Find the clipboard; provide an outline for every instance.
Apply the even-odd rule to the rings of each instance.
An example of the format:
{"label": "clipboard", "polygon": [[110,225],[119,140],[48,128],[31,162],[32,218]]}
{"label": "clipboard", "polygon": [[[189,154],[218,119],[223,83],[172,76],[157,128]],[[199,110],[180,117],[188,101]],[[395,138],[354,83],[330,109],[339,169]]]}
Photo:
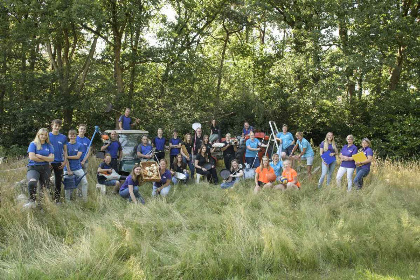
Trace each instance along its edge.
{"label": "clipboard", "polygon": [[331,151],[328,151],[324,152],[321,156],[321,157],[326,164],[328,165],[335,161],[336,161],[336,157],[334,156],[330,156]]}
{"label": "clipboard", "polygon": [[365,154],[362,152],[360,152],[354,155],[352,155],[353,160],[356,162],[362,162],[366,160],[367,160],[367,158]]}

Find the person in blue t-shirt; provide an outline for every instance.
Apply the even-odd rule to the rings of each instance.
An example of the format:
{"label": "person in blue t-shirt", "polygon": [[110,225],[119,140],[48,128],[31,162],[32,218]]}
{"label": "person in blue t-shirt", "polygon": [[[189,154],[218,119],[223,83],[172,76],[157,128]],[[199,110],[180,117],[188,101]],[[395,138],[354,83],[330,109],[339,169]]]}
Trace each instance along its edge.
{"label": "person in blue t-shirt", "polygon": [[156,157],[158,161],[165,158],[165,144],[166,140],[164,136],[163,138],[163,130],[160,128],[158,128],[157,135],[152,141],[152,143],[156,150]]}
{"label": "person in blue t-shirt", "polygon": [[244,126],[242,132],[242,138],[246,138],[244,137],[246,136],[252,132],[254,132],[254,128],[251,126],[250,126],[248,122],[244,122]]}
{"label": "person in blue t-shirt", "polygon": [[153,187],[152,196],[160,195],[165,196],[167,196],[171,188],[171,184],[170,186],[172,176],[170,170],[166,169],[167,164],[165,159],[161,159],[159,162],[160,171],[161,179],[159,182],[155,182],[153,183]]}
{"label": "person in blue t-shirt", "polygon": [[88,165],[88,158],[90,157],[91,153],[91,149],[88,150],[88,148],[90,144],[90,139],[85,136],[87,126],[85,125],[87,124],[79,124],[78,133],[78,135],[76,139],[77,142],[83,145],[84,149],[84,150],[81,157],[81,162],[83,170],[86,174],[87,171]]}
{"label": "person in blue t-shirt", "polygon": [[362,141],[362,148],[361,150],[365,155],[367,159],[365,161],[361,162],[355,162],[356,166],[356,174],[354,178],[354,184],[357,190],[360,190],[363,186],[363,178],[367,176],[370,172],[371,162],[372,164],[373,158],[373,151],[371,148],[371,142],[368,138],[364,138]]}
{"label": "person in blue t-shirt", "polygon": [[266,144],[262,144],[255,136],[253,131],[252,130],[249,134],[250,138],[246,141],[246,148],[245,159],[246,163],[249,168],[256,168],[260,166],[260,161],[258,156],[259,150],[260,152],[261,147],[267,147],[267,145]]}
{"label": "person in blue t-shirt", "polygon": [[283,162],[278,159],[280,159],[278,154],[277,153],[272,155],[272,162],[270,162],[270,166],[273,167],[277,180],[280,181],[279,179],[280,179],[283,169]]}
{"label": "person in blue t-shirt", "polygon": [[290,155],[293,149],[295,141],[294,140],[293,135],[289,132],[288,131],[288,127],[285,123],[284,125],[283,123],[282,132],[277,133],[276,137],[275,139],[280,142],[280,145],[278,153],[280,154],[281,151],[281,157],[284,159]]}
{"label": "person in blue t-shirt", "polygon": [[134,203],[140,203],[145,204],[145,202],[139,192],[139,186],[143,184],[144,181],[143,178],[142,170],[141,166],[136,163],[134,166],[132,171],[121,186],[119,193],[121,197],[133,202]]}
{"label": "person in blue t-shirt", "polygon": [[54,172],[55,182],[55,189],[51,188],[52,193],[54,190],[53,198],[56,203],[59,202],[61,194],[61,188],[62,182],[63,170],[66,164],[67,158],[67,137],[59,132],[62,125],[62,121],[58,119],[53,120],[51,126],[53,131],[49,133],[49,139],[54,148],[54,160],[51,164]]}
{"label": "person in blue t-shirt", "polygon": [[[67,151],[67,157],[68,161],[64,170],[65,175],[75,175],[78,181],[80,180],[78,187],[80,193],[81,190],[82,197],[87,202],[88,184],[85,174],[82,168],[81,161],[81,157],[84,150],[84,146],[76,141],[77,134],[75,130],[69,130],[68,135],[69,139]],[[70,201],[73,189],[65,189],[65,197],[67,201]]]}
{"label": "person in blue t-shirt", "polygon": [[292,157],[295,159],[302,160],[306,160],[307,169],[307,173],[310,180],[312,176],[311,172],[314,158],[314,152],[312,148],[310,143],[304,138],[303,137],[303,132],[296,132],[296,136],[297,140],[296,144],[293,149],[291,155],[299,148],[300,152],[300,154],[296,156]]}
{"label": "person in blue t-shirt", "polygon": [[29,197],[29,201],[22,207],[27,208],[32,208],[36,206],[35,202],[36,200],[37,185],[39,180],[41,188],[48,187],[51,171],[49,165],[54,159],[54,148],[50,143],[49,138],[48,129],[42,127],[37,133],[35,139],[30,144],[28,148],[28,152],[29,158],[27,169],[27,176]]}
{"label": "person in blue t-shirt", "polygon": [[154,160],[154,157],[153,148],[149,143],[148,137],[145,135],[143,135],[142,138],[142,143],[138,145],[137,150],[137,155],[139,159],[143,162],[146,161],[150,161]]}
{"label": "person in blue t-shirt", "polygon": [[126,108],[125,111],[124,115],[121,115],[119,119],[119,129],[122,130],[131,130],[132,126],[134,126],[139,123],[140,120],[136,118],[135,117],[135,122],[132,122],[132,118],[129,117],[131,110],[130,108]]}
{"label": "person in blue t-shirt", "polygon": [[111,156],[111,164],[112,168],[118,172],[118,161],[121,160],[122,156],[122,148],[121,144],[118,140],[118,135],[116,131],[112,131],[111,133],[111,137],[110,142],[106,144],[101,147],[101,151],[105,151],[105,152],[110,154]]}
{"label": "person in blue t-shirt", "polygon": [[[328,132],[324,141],[321,142],[320,147],[320,156],[321,156],[326,152],[328,152],[328,155],[335,158],[337,156],[338,152],[334,138],[334,136],[332,132]],[[327,186],[330,184],[331,178],[335,168],[336,164],[337,161],[335,160],[328,164],[321,157],[322,161],[321,166],[322,173],[318,183],[318,188],[321,188],[324,181],[325,176],[327,176]]]}
{"label": "person in blue t-shirt", "polygon": [[102,184],[106,186],[113,186],[113,192],[114,194],[118,194],[121,185],[118,179],[108,179],[103,175],[111,175],[113,170],[112,166],[110,165],[111,161],[111,155],[109,154],[105,154],[104,159],[104,160],[99,166],[97,170],[97,180],[99,184]]}
{"label": "person in blue t-shirt", "polygon": [[173,133],[173,139],[172,137],[169,141],[170,155],[170,161],[171,165],[174,161],[174,158],[180,153],[181,145],[181,139],[179,138],[176,130],[174,130]]}

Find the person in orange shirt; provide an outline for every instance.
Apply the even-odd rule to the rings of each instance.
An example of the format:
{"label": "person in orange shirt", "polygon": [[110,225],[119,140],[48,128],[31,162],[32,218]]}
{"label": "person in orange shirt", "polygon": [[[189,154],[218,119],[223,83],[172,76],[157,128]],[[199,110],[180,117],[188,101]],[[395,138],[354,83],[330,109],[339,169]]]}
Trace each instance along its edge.
{"label": "person in orange shirt", "polygon": [[297,172],[293,169],[291,167],[291,161],[286,159],[283,163],[284,171],[282,172],[282,176],[286,178],[289,181],[285,184],[281,184],[274,186],[275,189],[279,189],[283,190],[290,189],[300,189],[300,183],[298,180],[298,176]]}
{"label": "person in orange shirt", "polygon": [[257,192],[261,190],[261,188],[272,188],[272,183],[268,180],[267,175],[271,173],[275,175],[274,169],[269,165],[269,158],[265,155],[262,159],[262,165],[257,168],[255,172],[255,184],[254,193],[259,193]]}

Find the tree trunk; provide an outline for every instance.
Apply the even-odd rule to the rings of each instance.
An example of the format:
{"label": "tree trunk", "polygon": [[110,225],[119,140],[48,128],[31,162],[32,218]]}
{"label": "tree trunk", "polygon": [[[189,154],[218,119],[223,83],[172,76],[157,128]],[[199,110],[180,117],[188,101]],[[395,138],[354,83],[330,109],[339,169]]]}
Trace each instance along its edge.
{"label": "tree trunk", "polygon": [[223,70],[225,57],[226,53],[227,45],[229,40],[230,34],[229,32],[226,32],[226,35],[223,46],[221,58],[219,66],[218,77],[216,93],[216,100],[217,104],[216,105],[216,109],[220,108],[219,107],[220,97],[221,85],[223,74]]}
{"label": "tree trunk", "polygon": [[403,59],[404,52],[405,48],[405,46],[400,46],[398,50],[398,52],[396,60],[396,64],[392,71],[390,79],[389,88],[390,90],[394,90],[396,89],[399,82],[402,69]]}

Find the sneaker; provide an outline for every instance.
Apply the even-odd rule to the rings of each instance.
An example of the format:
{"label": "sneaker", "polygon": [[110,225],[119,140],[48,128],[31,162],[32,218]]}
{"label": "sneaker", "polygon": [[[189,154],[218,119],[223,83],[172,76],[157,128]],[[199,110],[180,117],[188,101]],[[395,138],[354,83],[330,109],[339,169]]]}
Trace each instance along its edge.
{"label": "sneaker", "polygon": [[29,202],[23,205],[24,210],[25,209],[29,209],[34,208],[36,207],[36,203],[33,201],[29,201]]}

